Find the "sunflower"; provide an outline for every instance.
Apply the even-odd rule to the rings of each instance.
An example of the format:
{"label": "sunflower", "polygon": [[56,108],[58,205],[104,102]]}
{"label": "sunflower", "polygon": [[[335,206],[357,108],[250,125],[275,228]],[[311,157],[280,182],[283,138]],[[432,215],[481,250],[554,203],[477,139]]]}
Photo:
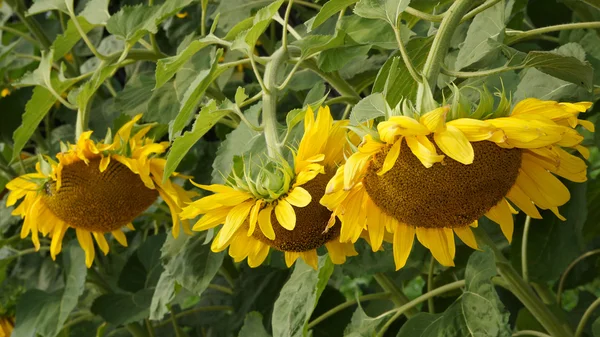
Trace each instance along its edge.
{"label": "sunflower", "polygon": [[338,242],[340,223],[329,224],[331,212],[318,203],[323,194],[327,183],[335,171],[336,166],[343,162],[345,147],[340,145],[346,142],[346,129],[347,121],[333,121],[328,107],[320,108],[315,121],[314,112],[309,107],[305,115],[304,124],[304,133],[293,159],[293,168],[285,161],[272,161],[260,169],[256,179],[252,179],[252,172],[237,173],[234,167],[233,178],[228,179],[226,185],[215,184],[205,185],[194,184],[200,188],[215,193],[195,201],[183,209],[181,215],[182,219],[191,219],[204,214],[192,228],[196,231],[202,231],[224,224],[213,240],[211,249],[216,252],[229,248],[229,253],[237,262],[247,258],[251,267],[259,266],[265,260],[271,247],[284,253],[288,268],[299,258],[316,269],[318,264],[317,248],[325,245],[333,262],[339,264],[345,262],[347,256],[356,256],[353,244]]}
{"label": "sunflower", "polygon": [[10,317],[0,317],[0,337],[10,337],[14,328],[14,318]]}
{"label": "sunflower", "polygon": [[377,125],[377,130],[366,134],[358,148],[337,171],[320,202],[342,221],[340,238],[341,242],[355,242],[366,227],[373,250],[379,249],[386,231],[393,234],[393,252],[397,270],[404,266],[411,250],[415,236],[443,266],[452,266],[455,253],[454,233],[469,247],[477,249],[477,243],[470,227],[477,227],[479,218],[483,215],[500,225],[504,235],[510,242],[513,232],[513,214],[517,213],[513,204],[532,218],[541,218],[538,208],[550,210],[563,220],[557,208],[570,200],[569,191],[556,176],[577,182],[586,181],[586,163],[563,148],[574,148],[587,158],[590,153],[580,144],[583,138],[575,129],[578,124],[591,131],[595,128],[589,121],[578,120],[577,116],[591,107],[589,102],[561,103],[530,98],[519,102],[509,115],[507,108],[501,113],[491,114],[488,119],[466,118],[449,118],[450,107],[444,106],[419,116],[393,116]]}
{"label": "sunflower", "polygon": [[142,127],[132,138],[131,134],[134,124],[142,117],[139,115],[119,129],[112,141],[109,133],[106,140],[96,143],[90,139],[91,131],[83,132],[75,146],[70,144],[57,155],[58,163],[50,158],[42,159],[36,164],[36,173],[22,175],[9,182],[6,187],[10,192],[7,201],[7,206],[14,205],[19,199],[25,198],[12,214],[21,216],[24,220],[20,238],[26,238],[31,232],[31,238],[36,250],[40,247],[39,234],[52,236],[50,251],[53,260],[61,250],[63,237],[70,226],[75,229],[77,238],[86,255],[86,266],[91,267],[95,256],[94,239],[102,252],[106,255],[110,249],[104,234],[110,233],[122,246],[127,246],[127,241],[122,229],[127,227],[133,230],[132,221],[154,203],[159,195],[171,210],[173,225],[173,234],[177,236],[182,226],[185,232],[190,232],[186,221],[180,222],[178,215],[184,202],[191,200],[182,188],[168,180],[163,183],[162,179],[166,160],[154,156],[165,152],[169,142],[157,143],[146,137],[153,125]]}

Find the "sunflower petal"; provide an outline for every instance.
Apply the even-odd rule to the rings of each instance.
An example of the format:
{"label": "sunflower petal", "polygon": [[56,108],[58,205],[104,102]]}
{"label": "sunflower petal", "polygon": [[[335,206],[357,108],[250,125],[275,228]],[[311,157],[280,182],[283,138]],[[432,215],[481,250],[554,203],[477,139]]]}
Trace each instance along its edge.
{"label": "sunflower petal", "polygon": [[500,225],[502,231],[504,235],[510,243],[512,241],[512,237],[514,230],[514,223],[513,216],[510,210],[508,203],[504,198],[498,204],[490,209],[485,215],[486,217]]}
{"label": "sunflower petal", "polygon": [[417,237],[421,243],[429,249],[436,260],[441,264],[445,266],[454,266],[455,245],[454,240],[454,235],[452,229],[448,228],[429,228],[417,227],[416,230]]}
{"label": "sunflower petal", "polygon": [[478,245],[474,235],[470,227],[472,226],[466,226],[464,227],[458,227],[453,229],[455,233],[461,240],[464,243],[468,246],[474,249],[478,249]]}
{"label": "sunflower petal", "polygon": [[266,237],[271,240],[275,240],[275,233],[271,221],[271,217],[273,206],[270,205],[260,211],[258,217],[258,223],[262,233]]}
{"label": "sunflower petal", "polygon": [[76,228],[76,235],[82,249],[84,250],[86,258],[86,265],[89,269],[94,261],[95,255],[95,250],[94,246],[90,232],[82,229]]}
{"label": "sunflower petal", "polygon": [[400,223],[398,227],[395,228],[393,239],[393,252],[396,270],[398,270],[404,267],[412,249],[413,243],[414,243],[415,229],[414,227],[403,224]]}
{"label": "sunflower petal", "polygon": [[296,215],[294,210],[292,206],[285,200],[280,200],[275,207],[275,213],[277,220],[282,227],[290,231],[294,229],[296,224]]}
{"label": "sunflower petal", "polygon": [[294,187],[285,199],[288,203],[294,206],[299,207],[304,207],[308,205],[311,201],[312,198],[309,192],[305,189],[301,187]]}
{"label": "sunflower petal", "polygon": [[389,171],[394,165],[400,153],[402,139],[397,140],[390,149],[386,156],[385,160],[381,168],[377,173],[377,175],[382,175]]}
{"label": "sunflower petal", "polygon": [[436,133],[434,135],[434,139],[440,150],[451,158],[465,165],[472,164],[474,159],[474,151],[472,145],[464,134],[456,127],[448,125],[445,131]]}

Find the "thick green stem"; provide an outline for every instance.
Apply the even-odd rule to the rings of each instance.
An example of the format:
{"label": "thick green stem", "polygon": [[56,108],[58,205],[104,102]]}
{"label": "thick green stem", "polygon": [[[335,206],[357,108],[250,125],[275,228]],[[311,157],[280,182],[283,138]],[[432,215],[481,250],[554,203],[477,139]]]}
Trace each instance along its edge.
{"label": "thick green stem", "polygon": [[[382,273],[374,274],[375,279],[385,292],[390,292],[392,300],[397,307],[401,307],[405,305],[411,301],[386,275]],[[406,309],[405,315],[409,318],[415,315],[419,312],[416,308],[410,308]]]}
{"label": "thick green stem", "polygon": [[289,57],[287,51],[281,48],[274,52],[269,63],[266,66],[264,76],[264,82],[265,90],[263,90],[263,109],[262,114],[264,133],[268,151],[268,155],[272,158],[281,158],[281,146],[279,142],[279,136],[278,125],[276,115],[278,89],[277,86],[277,71],[288,58]]}
{"label": "thick green stem", "polygon": [[547,331],[551,336],[572,337],[573,333],[569,325],[559,317],[555,316],[546,306],[535,293],[530,286],[526,283],[503,255],[485,231],[481,227],[473,230],[479,241],[492,249],[495,255],[497,268],[499,273],[508,283],[512,292],[524,305]]}
{"label": "thick green stem", "polygon": [[[434,91],[437,79],[442,65],[449,48],[451,39],[462,18],[471,6],[473,2],[472,0],[456,0],[444,15],[444,17],[436,34],[424,66],[422,73],[425,81],[433,92]],[[419,84],[417,94],[417,110],[420,111],[427,86],[424,84]]]}

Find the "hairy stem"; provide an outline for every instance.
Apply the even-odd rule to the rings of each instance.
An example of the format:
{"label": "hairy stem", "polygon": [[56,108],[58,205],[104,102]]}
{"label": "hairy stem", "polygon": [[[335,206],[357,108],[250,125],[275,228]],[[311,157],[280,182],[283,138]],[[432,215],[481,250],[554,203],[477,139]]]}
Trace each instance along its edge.
{"label": "hairy stem", "polygon": [[270,61],[266,66],[265,70],[264,79],[262,125],[264,129],[264,134],[267,145],[268,155],[272,158],[277,158],[281,157],[281,145],[279,142],[279,136],[278,125],[276,117],[277,99],[278,92],[277,83],[277,71],[288,58],[288,54],[286,50],[281,48],[274,52]]}

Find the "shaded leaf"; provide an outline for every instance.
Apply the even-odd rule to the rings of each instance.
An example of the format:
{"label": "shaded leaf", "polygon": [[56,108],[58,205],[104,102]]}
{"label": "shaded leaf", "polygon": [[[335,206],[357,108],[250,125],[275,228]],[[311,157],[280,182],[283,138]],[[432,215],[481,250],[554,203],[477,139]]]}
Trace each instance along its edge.
{"label": "shaded leaf", "polygon": [[[68,53],[75,45],[81,38],[81,36],[72,20],[68,20],[67,27],[63,34],[57,36],[52,45],[52,49],[54,50],[54,55],[53,59],[54,61],[58,60]],[[94,25],[88,22],[85,17],[77,17],[80,26],[85,33],[87,33],[94,28]]]}
{"label": "shaded leaf", "polygon": [[242,327],[238,335],[240,337],[269,337],[270,335],[266,330],[262,322],[263,316],[259,313],[254,311],[247,314]]}
{"label": "shaded leaf", "polygon": [[315,29],[323,23],[330,17],[339,12],[343,9],[359,1],[357,0],[331,0],[326,3],[321,8],[309,27],[311,29]]}
{"label": "shaded leaf", "polygon": [[133,294],[129,293],[123,294],[117,294],[115,293],[102,295],[96,298],[90,310],[95,314],[100,315],[103,319],[112,324],[117,325],[121,325],[130,323],[141,320],[148,317],[150,306],[154,289],[144,289]]}
{"label": "shaded leaf", "polygon": [[389,318],[385,316],[369,317],[364,311],[359,303],[358,307],[355,311],[351,319],[351,321],[344,331],[344,337],[367,337],[376,336],[378,331]]}
{"label": "shaded leaf", "polygon": [[354,9],[354,13],[364,18],[385,20],[393,26],[397,26],[398,19],[404,10],[408,7],[410,0],[360,0],[356,5]]}
{"label": "shaded leaf", "polygon": [[252,27],[239,33],[233,42],[231,48],[233,50],[244,50],[246,54],[251,55],[255,45],[258,39],[270,24],[274,16],[283,2],[283,0],[273,1],[269,6],[260,9],[254,17]]}

